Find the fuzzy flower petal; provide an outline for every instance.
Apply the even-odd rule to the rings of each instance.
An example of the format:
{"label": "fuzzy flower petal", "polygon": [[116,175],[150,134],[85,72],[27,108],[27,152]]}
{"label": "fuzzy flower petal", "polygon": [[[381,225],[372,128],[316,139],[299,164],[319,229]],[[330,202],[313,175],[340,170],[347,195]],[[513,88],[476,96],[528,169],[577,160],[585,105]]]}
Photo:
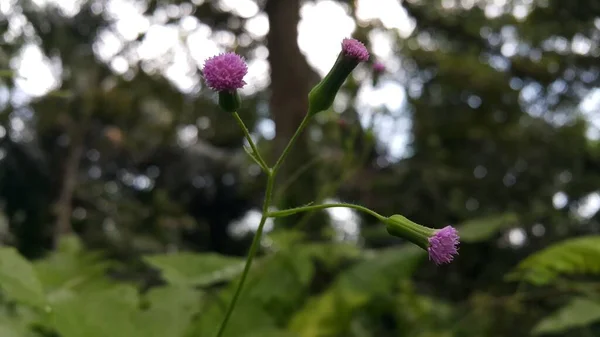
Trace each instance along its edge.
{"label": "fuzzy flower petal", "polygon": [[373,65],[373,71],[377,73],[381,73],[385,71],[385,69],[386,69],[384,64],[380,62],[375,62]]}
{"label": "fuzzy flower petal", "polygon": [[345,38],[342,42],[342,51],[346,56],[354,58],[361,62],[367,61],[369,58],[369,54],[364,44],[356,39]]}
{"label": "fuzzy flower petal", "polygon": [[225,53],[210,58],[206,60],[203,69],[203,75],[208,86],[212,89],[218,91],[234,91],[243,87],[246,83],[243,79],[248,71],[247,65],[242,57],[234,53]]}
{"label": "fuzzy flower petal", "polygon": [[458,253],[459,238],[458,231],[451,226],[447,226],[437,231],[429,239],[429,244],[428,251],[430,259],[431,260],[438,265],[451,262]]}

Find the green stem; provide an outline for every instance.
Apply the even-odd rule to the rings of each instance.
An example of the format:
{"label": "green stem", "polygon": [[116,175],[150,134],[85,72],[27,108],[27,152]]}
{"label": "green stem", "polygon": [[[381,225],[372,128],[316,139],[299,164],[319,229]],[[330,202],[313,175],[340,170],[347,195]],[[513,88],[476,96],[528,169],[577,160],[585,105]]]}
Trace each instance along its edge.
{"label": "green stem", "polygon": [[330,204],[325,204],[305,206],[284,210],[267,213],[269,217],[283,217],[295,214],[297,213],[330,208],[335,208],[339,207],[348,208],[354,209],[368,214],[376,218],[381,221],[383,221],[387,218],[365,207],[358,205],[346,203],[332,203]]}
{"label": "green stem", "polygon": [[246,280],[254,258],[258,250],[260,243],[264,226],[268,217],[268,209],[271,201],[274,179],[274,171],[269,170],[268,175],[265,196],[262,209],[262,216],[258,228],[251,245],[243,272],[242,273],[238,286],[230,303],[224,319],[218,332],[217,337],[222,337],[228,322],[236,305]]}
{"label": "green stem", "polygon": [[216,337],[222,337],[239,298],[246,280],[254,258],[258,250],[266,221],[270,216],[269,212],[273,191],[273,187],[276,174],[299,136],[308,123],[310,119],[307,114],[292,137],[281,155],[271,170],[259,154],[254,143],[251,139],[248,131],[245,125],[237,113],[233,113],[234,116],[249,142],[252,149],[256,155],[256,159],[267,174],[267,182],[265,192],[265,197],[263,202],[261,219],[258,228],[251,245],[243,272],[236,290],[227,310],[225,317],[220,327]]}
{"label": "green stem", "polygon": [[273,168],[273,172],[275,173],[277,172],[287,156],[289,154],[290,150],[295,143],[302,132],[307,125],[310,120],[310,118],[309,114],[306,114],[300,125],[292,137],[287,145],[284,149],[281,155],[277,161]]}
{"label": "green stem", "polygon": [[254,154],[253,158],[257,163],[263,170],[265,172],[269,172],[269,167],[261,156],[255,144],[250,135],[249,131],[242,120],[237,112],[234,112],[233,115],[236,121],[243,132],[245,137],[249,143],[252,150]]}

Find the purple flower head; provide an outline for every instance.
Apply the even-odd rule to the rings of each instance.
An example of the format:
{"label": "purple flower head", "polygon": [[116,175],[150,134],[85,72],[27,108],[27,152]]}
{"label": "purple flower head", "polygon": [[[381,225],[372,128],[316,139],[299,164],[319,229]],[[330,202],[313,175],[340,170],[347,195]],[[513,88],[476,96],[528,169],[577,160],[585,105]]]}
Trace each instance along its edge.
{"label": "purple flower head", "polygon": [[431,260],[438,265],[451,262],[454,258],[454,255],[458,255],[459,236],[457,230],[451,226],[447,226],[439,230],[438,230],[428,239],[429,243],[428,251],[430,260]]}
{"label": "purple flower head", "polygon": [[242,57],[234,53],[225,53],[210,58],[206,60],[203,69],[203,75],[208,86],[212,89],[218,91],[227,91],[232,92],[243,87],[246,83],[243,79],[247,73],[248,69],[246,64]]}
{"label": "purple flower head", "polygon": [[373,71],[377,73],[381,73],[385,71],[385,65],[381,62],[378,61],[373,64]]}
{"label": "purple flower head", "polygon": [[345,38],[342,42],[342,51],[344,55],[355,59],[361,62],[367,61],[369,58],[369,54],[364,44],[356,39]]}

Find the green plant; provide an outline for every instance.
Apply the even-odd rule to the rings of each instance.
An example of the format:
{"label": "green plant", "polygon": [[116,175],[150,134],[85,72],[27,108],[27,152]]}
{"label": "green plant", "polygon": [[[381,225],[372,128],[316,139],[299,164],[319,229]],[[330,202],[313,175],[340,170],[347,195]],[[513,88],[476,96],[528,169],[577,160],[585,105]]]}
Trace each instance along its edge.
{"label": "green plant", "polygon": [[275,178],[298,138],[315,115],[330,108],[338,91],[348,76],[359,63],[369,60],[369,54],[362,43],[353,39],[343,39],[342,48],[335,63],[325,78],[310,91],[308,99],[308,111],[276,162],[272,167],[267,164],[260,153],[247,128],[237,112],[242,102],[236,91],[246,85],[243,79],[247,72],[247,67],[241,57],[234,53],[221,54],[208,59],[203,68],[204,77],[209,87],[218,92],[219,98],[219,105],[223,110],[232,114],[243,133],[250,146],[246,151],[267,176],[261,218],[237,287],[232,297],[224,318],[216,336],[222,337],[240,297],[260,243],[265,223],[268,217],[283,217],[298,213],[335,207],[351,208],[368,214],[385,223],[389,234],[406,239],[429,251],[430,257],[436,264],[449,263],[457,252],[458,238],[457,232],[451,226],[438,230],[421,226],[400,215],[385,217],[363,206],[345,203],[332,204],[310,205],[279,211],[269,211],[272,201]]}

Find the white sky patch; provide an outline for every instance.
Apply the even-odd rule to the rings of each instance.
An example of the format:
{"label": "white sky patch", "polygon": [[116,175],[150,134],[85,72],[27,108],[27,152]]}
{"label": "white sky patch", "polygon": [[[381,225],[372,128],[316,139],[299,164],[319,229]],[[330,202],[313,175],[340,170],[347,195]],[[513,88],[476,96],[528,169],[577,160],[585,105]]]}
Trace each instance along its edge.
{"label": "white sky patch", "polygon": [[187,38],[186,43],[192,57],[197,61],[199,66],[202,67],[204,63],[204,61],[210,57],[225,51],[225,50],[218,45],[214,41],[210,40],[211,31],[210,27],[204,24],[200,23],[197,30],[190,34]]}
{"label": "white sky patch", "polygon": [[95,42],[93,47],[96,54],[101,61],[107,62],[123,49],[125,45],[123,41],[113,32],[109,30],[105,30],[99,33],[98,38]]}
{"label": "white sky patch", "polygon": [[383,106],[392,111],[397,111],[401,109],[406,99],[406,94],[403,86],[395,82],[390,81],[386,81],[374,88],[370,83],[362,86],[359,92],[359,96],[357,100],[358,107],[379,107]]}
{"label": "white sky patch", "polygon": [[250,18],[254,16],[258,13],[259,9],[255,1],[249,0],[220,0],[220,8],[225,11],[229,11],[233,12],[239,16],[243,18]]}
{"label": "white sky patch", "polygon": [[[260,223],[261,216],[261,212],[254,209],[249,211],[240,219],[231,223],[229,230],[233,235],[240,236],[246,235],[249,231],[256,232]],[[263,231],[264,233],[268,233],[273,230],[274,223],[272,218],[268,218],[264,226]]]}
{"label": "white sky patch", "polygon": [[23,47],[19,56],[11,61],[11,67],[17,70],[17,77],[15,81],[18,89],[32,96],[41,96],[45,94],[56,87],[57,81],[49,61],[38,47],[29,43]]}
{"label": "white sky patch", "polygon": [[395,57],[394,52],[391,47],[394,43],[393,37],[391,33],[387,31],[374,30],[369,33],[369,39],[371,43],[371,49],[372,57],[380,58],[384,58],[386,59]]}
{"label": "white sky patch", "polygon": [[553,205],[556,209],[561,209],[565,207],[568,203],[569,200],[568,197],[564,192],[561,191],[554,194],[552,199]]}
{"label": "white sky patch", "polygon": [[260,13],[255,16],[251,18],[246,21],[245,28],[249,33],[255,39],[266,36],[269,30],[269,26],[268,17],[265,13]]}
{"label": "white sky patch", "polygon": [[[374,118],[372,123],[379,142],[388,145],[389,159],[393,161],[402,158],[406,153],[409,141],[409,133],[411,125],[410,120],[400,115],[406,102],[406,93],[404,87],[395,82],[389,81],[385,81],[376,87],[369,84],[364,84],[359,91],[357,99],[357,106],[359,111],[361,111],[361,124],[366,127],[371,125],[371,119]],[[391,113],[386,115],[377,112],[384,108]]]}
{"label": "white sky patch", "polygon": [[53,5],[57,6],[61,10],[64,15],[68,16],[72,16],[76,14],[80,9],[81,1],[77,0],[32,0],[33,3],[41,8],[45,8],[48,5]]}
{"label": "white sky patch", "polygon": [[593,217],[600,209],[600,192],[594,192],[585,197],[581,204],[577,207],[576,211],[577,215],[584,219],[589,219]]}
{"label": "white sky patch", "polygon": [[525,242],[527,238],[527,234],[525,230],[522,228],[512,228],[508,233],[508,240],[511,245],[515,247],[522,247]]}
{"label": "white sky patch", "polygon": [[141,60],[150,60],[158,58],[174,47],[179,40],[177,30],[172,26],[164,26],[155,24],[155,25],[150,26],[146,33],[142,42],[138,49],[138,54]]}
{"label": "white sky patch", "polygon": [[270,83],[270,79],[269,75],[270,71],[270,66],[266,59],[254,59],[247,62],[248,64],[248,73],[245,78],[247,84],[244,88],[240,89],[240,93],[248,95],[261,90],[265,89]]}
{"label": "white sky patch", "polygon": [[137,38],[139,34],[146,32],[150,26],[150,20],[142,15],[143,11],[139,2],[135,2],[124,0],[111,0],[106,4],[105,12],[111,19],[116,21],[115,26],[117,32],[119,33],[121,37],[128,41],[131,41]]}
{"label": "white sky patch", "polygon": [[600,140],[600,89],[596,88],[589,93],[582,101],[579,107],[582,112],[590,124],[587,131],[587,136],[591,139]]}
{"label": "white sky patch", "polygon": [[[336,235],[335,239],[339,241],[348,241],[357,242],[360,234],[360,227],[359,218],[355,211],[349,208],[340,207],[338,208],[329,208],[325,210],[331,218],[333,228],[334,228]],[[339,203],[339,200],[329,199],[323,203]]]}
{"label": "white sky patch", "polygon": [[412,33],[416,26],[414,20],[409,17],[407,11],[400,5],[401,1],[395,0],[379,0],[375,1],[369,0],[357,0],[357,19],[363,22],[368,22],[377,19],[381,21],[384,26],[389,29],[396,29],[401,37],[407,37]]}
{"label": "white sky patch", "polygon": [[315,3],[308,3],[302,6],[300,13],[301,19],[298,28],[298,44],[300,48],[305,55],[309,64],[314,67],[322,77],[329,71],[341,49],[341,43],[344,38],[350,37],[356,26],[353,20],[346,12],[344,8],[335,2],[326,0]]}

